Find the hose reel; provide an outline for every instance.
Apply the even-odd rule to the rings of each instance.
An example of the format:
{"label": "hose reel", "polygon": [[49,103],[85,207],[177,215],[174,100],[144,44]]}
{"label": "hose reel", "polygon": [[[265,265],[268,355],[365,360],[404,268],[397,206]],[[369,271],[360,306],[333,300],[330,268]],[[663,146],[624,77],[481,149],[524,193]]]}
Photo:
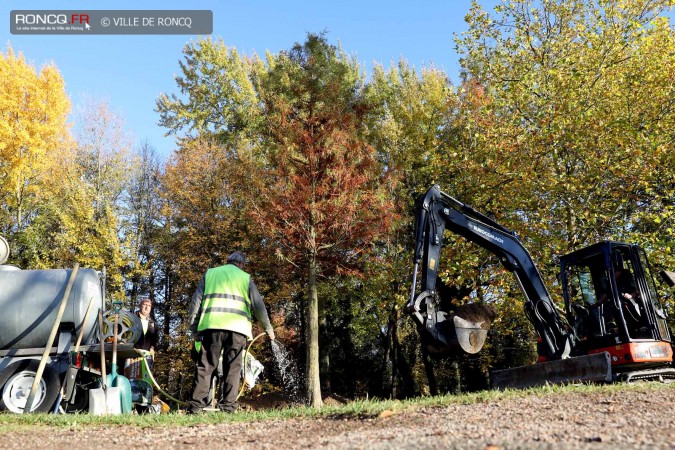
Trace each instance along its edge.
{"label": "hose reel", "polygon": [[[135,344],[143,335],[142,325],[140,319],[134,314],[126,310],[108,310],[104,315],[103,328],[104,342],[112,342],[115,334],[117,335],[118,342]],[[114,319],[116,314],[118,317],[117,330],[115,330]]]}

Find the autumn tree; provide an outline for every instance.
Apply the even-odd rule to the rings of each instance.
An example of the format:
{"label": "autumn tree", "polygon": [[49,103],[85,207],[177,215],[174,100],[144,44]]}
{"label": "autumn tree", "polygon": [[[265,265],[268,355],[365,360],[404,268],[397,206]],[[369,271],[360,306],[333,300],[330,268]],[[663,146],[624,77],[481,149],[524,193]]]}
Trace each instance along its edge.
{"label": "autumn tree", "polygon": [[[401,322],[400,326],[395,326],[399,308],[410,300],[415,200],[435,184],[439,184],[443,191],[502,221],[504,206],[500,202],[505,184],[513,182],[512,172],[497,170],[494,162],[499,161],[506,167],[518,157],[509,151],[510,147],[489,147],[482,145],[476,137],[476,130],[490,129],[499,125],[498,118],[486,110],[490,102],[482,87],[471,80],[454,86],[445,72],[430,66],[417,71],[402,61],[387,70],[376,68],[373,77],[372,96],[380,111],[374,118],[370,137],[380,151],[383,159],[401,177],[395,192],[398,210],[403,212],[402,220],[392,234],[386,258],[370,280],[371,284],[383,281],[389,284],[389,289],[379,289],[380,293],[390,296],[386,301],[374,295],[368,296],[374,301],[388,304],[390,320],[381,325],[382,330],[397,329],[401,334],[402,347],[418,333],[410,328],[411,320]],[[498,261],[483,249],[448,231],[439,269],[439,283],[443,282],[452,287],[453,297],[445,300],[457,307],[467,302],[484,301],[495,298],[486,290],[498,291],[507,282],[493,276],[501,271]],[[434,393],[448,384],[460,389],[465,381],[473,383],[478,377],[467,380],[464,371],[431,361],[423,347],[422,359],[430,392]],[[471,361],[476,368],[486,374],[490,363],[489,352],[483,352]],[[405,370],[404,359],[414,361],[416,354],[400,355],[388,350],[401,370]],[[400,395],[411,389],[404,384],[398,386],[392,383]],[[387,334],[387,349],[397,337]],[[424,383],[418,376],[416,380],[424,390]],[[449,380],[458,376],[465,379]],[[417,376],[418,367],[412,373]]]}
{"label": "autumn tree", "polygon": [[111,110],[106,101],[97,101],[93,99],[85,99],[77,111],[74,133],[77,143],[75,164],[80,172],[80,179],[86,192],[87,200],[91,204],[92,214],[88,221],[89,239],[83,239],[80,245],[97,262],[96,266],[106,266],[108,275],[107,285],[112,297],[118,300],[124,300],[122,272],[127,262],[128,252],[123,252],[120,237],[122,233],[121,217],[124,203],[127,199],[127,189],[134,173],[138,170],[138,161],[132,151],[131,138],[122,116]]}
{"label": "autumn tree", "polygon": [[[451,157],[458,152],[448,135],[457,106],[457,93],[444,71],[431,67],[416,70],[402,59],[398,64],[387,69],[377,66],[373,74],[369,94],[375,113],[370,116],[369,140],[378,150],[379,157],[400,179],[394,191],[395,209],[400,212],[399,220],[395,223],[387,244],[378,250],[382,257],[369,262],[369,283],[364,289],[369,293],[359,300],[378,317],[379,324],[371,329],[372,336],[380,335],[383,347],[384,395],[397,397],[414,395],[419,389],[415,380],[413,362],[421,360],[416,355],[404,353],[405,341],[417,341],[417,333],[411,320],[401,321],[403,306],[409,301],[412,260],[412,242],[416,199],[435,183],[441,183],[447,190],[462,159]],[[362,321],[371,318],[356,316]],[[414,345],[417,352],[420,345]]]}
{"label": "autumn tree", "polygon": [[78,145],[77,153],[79,165],[84,169],[84,176],[91,188],[94,195],[96,208],[102,213],[105,208],[111,208],[118,210],[121,206],[121,199],[126,192],[133,170],[137,164],[132,148],[130,135],[126,129],[123,117],[112,110],[106,101],[96,101],[92,99],[86,99],[83,105],[77,109],[77,123],[75,129],[75,135]]}
{"label": "autumn tree", "polygon": [[[177,151],[168,162],[162,179],[163,215],[173,234],[169,248],[162,249],[167,252],[164,257],[171,261],[171,270],[178,278],[174,281],[187,284],[193,289],[208,268],[215,264],[224,264],[235,242],[239,248],[247,248],[247,244],[241,234],[241,228],[237,223],[241,218],[241,208],[232,208],[239,203],[233,196],[229,181],[232,176],[228,161],[221,157],[221,146],[203,139],[190,141],[185,140]],[[175,301],[188,303],[193,291],[184,291]]]}
{"label": "autumn tree", "polygon": [[65,92],[64,82],[57,68],[52,65],[44,66],[39,72],[25,60],[22,54],[15,54],[11,47],[4,53],[0,53],[0,127],[0,231],[6,234],[14,234],[23,230],[30,224],[38,212],[41,202],[48,198],[54,185],[58,185],[61,178],[59,157],[68,152],[71,147],[67,119],[70,109],[70,102]]}
{"label": "autumn tree", "polygon": [[289,52],[267,57],[269,70],[255,82],[263,108],[260,131],[264,143],[248,162],[256,169],[249,181],[255,186],[256,196],[251,198],[254,218],[275,238],[277,255],[307,272],[307,389],[309,400],[314,407],[322,406],[319,371],[319,302],[317,290],[318,279],[323,275],[354,270],[359,257],[370,250],[373,240],[387,232],[393,214],[388,192],[391,186],[381,166],[377,164],[376,153],[363,137],[365,120],[368,110],[362,78],[357,63],[337,48],[328,44],[323,36],[310,34],[304,44],[296,44]]}
{"label": "autumn tree", "polygon": [[127,295],[131,300],[131,306],[136,305],[140,297],[148,295],[155,305],[155,314],[159,308],[157,301],[161,295],[161,291],[156,290],[156,286],[161,286],[163,277],[162,263],[158,258],[152,242],[160,242],[156,236],[163,226],[161,211],[162,205],[160,195],[161,164],[154,148],[148,142],[144,142],[134,151],[138,164],[126,189],[126,199],[123,203],[121,222],[121,230],[124,247],[128,253],[128,264],[124,271],[124,275],[127,282]]}
{"label": "autumn tree", "polygon": [[82,174],[74,152],[75,147],[70,136],[67,116],[70,110],[70,102],[65,93],[63,80],[55,66],[47,65],[38,73],[20,55],[16,56],[11,49],[0,60],[2,75],[3,103],[0,131],[4,136],[0,145],[0,183],[2,233],[6,233],[12,242],[15,263],[28,268],[49,268],[70,266],[77,262],[84,266],[101,268],[108,261],[98,250],[105,247],[111,236],[100,236],[101,240],[91,235],[98,232],[92,219],[94,214],[93,204],[82,178]]}
{"label": "autumn tree", "polygon": [[672,140],[672,97],[666,97],[672,90],[672,32],[666,19],[660,16],[672,2],[635,0],[619,2],[581,0],[548,2],[512,1],[496,6],[494,18],[475,4],[468,18],[470,29],[458,42],[466,77],[480,84],[492,100],[487,109],[500,117],[499,127],[476,131],[485,147],[511,146],[525,164],[516,167],[520,194],[511,197],[520,201],[510,209],[530,224],[527,235],[539,235],[537,243],[549,242],[547,255],[572,249],[601,238],[627,238],[630,234],[630,224],[648,199],[654,176],[664,169],[661,164]]}
{"label": "autumn tree", "polygon": [[[67,116],[70,110],[70,102],[65,94],[64,83],[56,67],[49,65],[37,72],[10,49],[1,59],[3,102],[0,131],[4,136],[1,146],[0,173],[2,204],[0,211],[2,231],[8,233],[14,250],[14,262],[24,267],[37,269],[73,266],[76,262],[85,267],[108,268],[108,285],[116,299],[122,299],[121,257],[117,231],[117,212],[104,207],[92,186],[92,179],[80,151],[86,139],[77,147],[70,136]],[[99,188],[107,178],[101,175],[97,179]],[[123,191],[124,179],[117,184],[117,192]],[[120,171],[128,171],[130,167],[124,167]]]}
{"label": "autumn tree", "polygon": [[253,81],[255,74],[264,69],[263,63],[257,56],[249,57],[242,55],[234,48],[229,48],[221,40],[203,40],[187,44],[184,49],[185,60],[179,62],[182,75],[175,78],[182,95],[172,94],[161,94],[156,103],[161,125],[167,128],[167,133],[175,135],[181,139],[193,140],[199,138],[209,138],[220,144],[231,147],[236,142],[238,146],[255,128],[260,111]]}

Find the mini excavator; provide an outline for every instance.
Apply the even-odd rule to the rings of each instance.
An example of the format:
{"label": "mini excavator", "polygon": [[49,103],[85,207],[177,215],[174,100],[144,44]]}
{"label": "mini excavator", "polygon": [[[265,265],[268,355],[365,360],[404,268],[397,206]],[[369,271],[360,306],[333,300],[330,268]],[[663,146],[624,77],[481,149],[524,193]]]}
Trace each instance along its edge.
{"label": "mini excavator", "polygon": [[[515,233],[442,191],[436,184],[418,200],[416,214],[414,272],[410,300],[406,308],[418,325],[423,344],[431,354],[442,355],[458,351],[477,353],[483,346],[497,311],[488,305],[475,303],[457,307],[439,292],[437,280],[444,230],[455,233],[495,254],[502,265],[515,275],[525,297],[524,312],[537,334],[538,363],[492,372],[493,388],[522,388],[552,383],[629,381],[639,379],[654,379],[675,378],[675,370],[672,366],[673,354],[666,313],[645,252],[638,245],[609,241],[603,241],[575,251],[560,258],[560,277],[564,302],[564,311],[554,303],[532,258]],[[675,272],[660,271],[662,278],[671,288],[675,283]]]}

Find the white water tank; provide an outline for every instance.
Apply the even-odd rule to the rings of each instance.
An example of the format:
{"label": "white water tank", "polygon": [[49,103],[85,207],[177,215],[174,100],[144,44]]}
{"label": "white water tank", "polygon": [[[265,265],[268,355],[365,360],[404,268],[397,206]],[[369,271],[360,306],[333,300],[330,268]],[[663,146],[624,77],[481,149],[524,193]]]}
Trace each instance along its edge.
{"label": "white water tank", "polygon": [[[45,348],[72,270],[68,269],[40,270],[21,270],[12,266],[0,266],[0,350],[32,348]],[[93,302],[91,311],[85,327],[85,332],[82,343],[85,344],[93,340],[98,308],[103,308],[103,291],[100,273],[94,270],[79,268],[61,321],[62,327],[69,327],[75,330],[74,335],[78,336],[89,302]]]}

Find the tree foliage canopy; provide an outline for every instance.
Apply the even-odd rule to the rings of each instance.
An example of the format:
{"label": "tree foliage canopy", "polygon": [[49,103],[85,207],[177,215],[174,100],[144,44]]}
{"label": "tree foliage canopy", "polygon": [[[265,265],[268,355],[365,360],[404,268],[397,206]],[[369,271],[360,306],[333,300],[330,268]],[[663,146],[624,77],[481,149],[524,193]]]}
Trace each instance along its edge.
{"label": "tree foliage canopy", "polygon": [[61,174],[57,171],[60,166],[59,156],[68,152],[70,145],[67,118],[71,104],[65,93],[64,82],[57,68],[52,65],[43,67],[38,73],[21,54],[16,55],[10,46],[6,53],[0,54],[0,146],[0,212],[1,231],[6,233],[21,231],[30,223],[41,203],[54,193],[50,188],[53,182],[58,182]]}

